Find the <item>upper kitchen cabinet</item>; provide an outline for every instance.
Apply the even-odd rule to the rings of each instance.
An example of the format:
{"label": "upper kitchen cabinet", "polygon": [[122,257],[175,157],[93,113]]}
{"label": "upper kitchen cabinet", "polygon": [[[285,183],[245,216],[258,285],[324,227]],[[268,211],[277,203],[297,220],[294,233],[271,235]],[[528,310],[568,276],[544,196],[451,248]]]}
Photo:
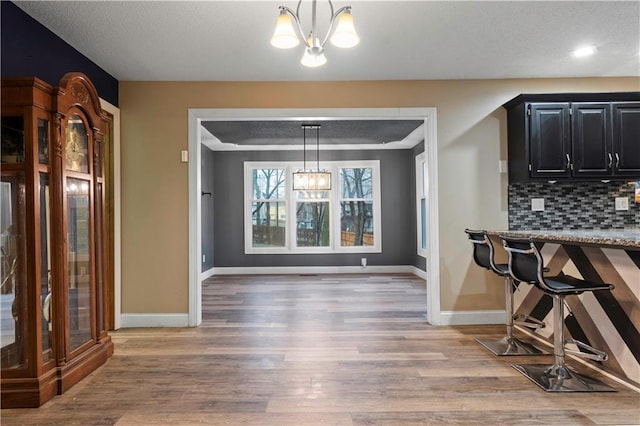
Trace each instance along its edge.
{"label": "upper kitchen cabinet", "polygon": [[571,180],[640,179],[640,92],[628,93],[540,94],[519,96],[503,105],[508,111],[509,182]]}
{"label": "upper kitchen cabinet", "polygon": [[620,102],[612,104],[613,116],[613,164],[615,172],[618,176],[628,176],[632,178],[640,176],[640,104],[631,102],[627,103]]}

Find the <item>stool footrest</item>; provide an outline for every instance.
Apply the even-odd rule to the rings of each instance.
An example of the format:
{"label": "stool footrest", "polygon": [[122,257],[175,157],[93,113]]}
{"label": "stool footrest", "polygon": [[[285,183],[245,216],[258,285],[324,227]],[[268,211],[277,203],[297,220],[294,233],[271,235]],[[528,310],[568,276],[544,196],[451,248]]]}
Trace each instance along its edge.
{"label": "stool footrest", "polygon": [[524,365],[520,364],[514,364],[513,367],[524,375],[530,380],[547,392],[615,392],[615,389],[594,378],[577,373],[571,370],[564,365],[528,364]]}
{"label": "stool footrest", "polygon": [[529,315],[523,314],[518,314],[513,316],[514,324],[532,329],[538,329],[545,328],[546,324],[542,321]]}
{"label": "stool footrest", "polygon": [[580,348],[589,352],[578,351],[564,347],[564,352],[570,354],[581,357],[597,361],[607,361],[608,357],[607,353],[603,351],[597,349],[580,341],[573,339],[567,339],[564,344],[574,344]]}

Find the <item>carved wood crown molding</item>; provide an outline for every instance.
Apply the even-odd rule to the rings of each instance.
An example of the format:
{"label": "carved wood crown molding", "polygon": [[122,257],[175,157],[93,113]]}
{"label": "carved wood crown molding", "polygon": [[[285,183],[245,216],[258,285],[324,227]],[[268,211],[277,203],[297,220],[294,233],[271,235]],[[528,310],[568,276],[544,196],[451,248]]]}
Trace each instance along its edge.
{"label": "carved wood crown molding", "polygon": [[88,104],[90,99],[90,95],[88,90],[85,85],[79,82],[73,82],[71,88],[71,95],[80,103],[84,104]]}

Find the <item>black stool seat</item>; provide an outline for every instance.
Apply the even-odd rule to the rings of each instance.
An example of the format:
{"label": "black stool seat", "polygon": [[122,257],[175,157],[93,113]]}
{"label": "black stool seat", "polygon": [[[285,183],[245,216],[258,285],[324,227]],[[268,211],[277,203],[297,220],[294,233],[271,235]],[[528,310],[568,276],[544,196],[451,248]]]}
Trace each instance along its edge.
{"label": "black stool seat", "polygon": [[558,294],[581,294],[587,291],[611,290],[615,287],[610,284],[601,284],[592,282],[566,275],[558,275],[560,276],[544,277],[544,281],[548,288],[547,292]]}
{"label": "black stool seat", "polygon": [[473,256],[474,260],[478,266],[485,268],[504,278],[506,325],[507,331],[506,336],[500,339],[480,338],[475,340],[497,356],[514,355],[536,355],[547,353],[530,343],[514,337],[513,332],[513,325],[516,324],[533,328],[540,328],[544,327],[544,323],[534,318],[523,315],[514,316],[513,309],[513,291],[515,283],[510,274],[508,264],[499,263],[495,263],[494,258],[494,247],[485,230],[474,230],[466,229],[465,232],[473,244]]}
{"label": "black stool seat", "polygon": [[[502,236],[503,244],[509,255],[509,270],[512,278],[535,285],[546,294],[553,298],[553,321],[554,365],[538,364],[514,364],[513,367],[547,392],[607,392],[616,390],[598,380],[591,377],[574,372],[566,366],[564,357],[566,353],[598,361],[603,361],[607,360],[607,354],[575,339],[564,339],[564,298],[568,295],[578,295],[588,291],[598,291],[611,290],[615,287],[610,284],[594,282],[562,274],[555,276],[544,276],[544,261],[538,248],[532,239],[518,238]],[[564,347],[567,343],[576,345],[580,350],[574,350]]]}

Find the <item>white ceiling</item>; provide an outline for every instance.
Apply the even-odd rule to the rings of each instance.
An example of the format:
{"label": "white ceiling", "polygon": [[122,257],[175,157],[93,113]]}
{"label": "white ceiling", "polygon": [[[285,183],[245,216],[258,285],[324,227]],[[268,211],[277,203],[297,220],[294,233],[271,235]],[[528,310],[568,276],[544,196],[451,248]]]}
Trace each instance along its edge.
{"label": "white ceiling", "polygon": [[[543,77],[640,76],[640,1],[619,2],[613,1],[494,1],[391,1],[335,0],[335,8],[350,4],[361,42],[356,48],[343,50],[327,45],[328,64],[323,67],[309,70],[298,63],[303,49],[279,50],[269,44],[280,4],[295,8],[297,2],[268,0],[258,1],[230,1],[15,1],[17,5],[119,80],[204,81],[381,80],[522,78]],[[595,44],[598,50],[595,56],[579,59],[573,58],[570,51],[584,44]],[[318,0],[319,26],[327,21],[328,3]],[[304,0],[301,16],[308,20],[310,0]],[[309,22],[302,25],[308,32]]]}

